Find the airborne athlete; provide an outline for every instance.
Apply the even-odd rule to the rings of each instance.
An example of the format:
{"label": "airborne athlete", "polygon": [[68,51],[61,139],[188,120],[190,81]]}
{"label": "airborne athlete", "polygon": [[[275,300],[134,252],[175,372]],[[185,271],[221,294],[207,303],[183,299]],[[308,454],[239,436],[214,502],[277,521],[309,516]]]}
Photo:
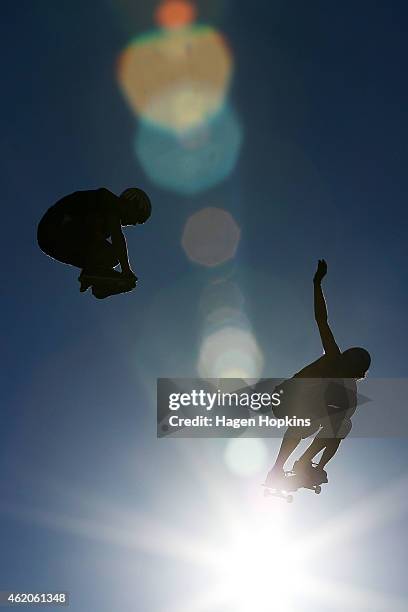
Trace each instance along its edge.
{"label": "airborne athlete", "polygon": [[[81,272],[79,278],[81,293],[92,287],[92,294],[99,299],[111,295],[132,290],[136,286],[137,278],[130,265],[126,241],[122,230],[123,226],[142,224],[148,220],[151,214],[151,203],[146,193],[137,187],[124,190],[119,197],[105,188],[93,190],[78,191],[64,197],[49,209],[42,218],[38,226],[37,239],[42,251],[57,261],[80,268]],[[113,269],[120,264],[121,273]]]}
{"label": "airborne athlete", "polygon": [[[284,477],[284,465],[301,440],[317,432],[313,441],[293,467],[294,474],[303,475],[306,481],[311,481],[316,484],[327,482],[327,475],[324,469],[329,460],[334,456],[341,442],[349,433],[352,426],[350,418],[357,408],[357,381],[365,377],[371,361],[369,353],[363,348],[357,347],[349,348],[343,352],[339,349],[329,325],[326,305],[321,285],[321,281],[327,273],[327,265],[325,260],[319,260],[317,270],[314,277],[314,305],[315,317],[319,330],[324,352],[323,356],[300,371],[291,379],[283,383],[284,397],[279,415],[300,414],[310,418],[311,427],[289,427],[284,436],[275,464],[268,474],[264,485],[272,487]],[[323,450],[323,453],[317,465],[312,464],[312,460]]]}

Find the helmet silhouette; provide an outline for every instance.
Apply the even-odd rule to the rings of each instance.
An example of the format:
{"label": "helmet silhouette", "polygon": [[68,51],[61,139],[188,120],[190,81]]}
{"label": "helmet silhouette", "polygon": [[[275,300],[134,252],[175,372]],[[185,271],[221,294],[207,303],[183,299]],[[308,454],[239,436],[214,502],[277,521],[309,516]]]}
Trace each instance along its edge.
{"label": "helmet silhouette", "polygon": [[369,368],[371,363],[371,358],[369,353],[366,349],[359,347],[353,347],[348,349],[342,353],[342,361],[344,364],[348,373],[358,375],[364,375]]}
{"label": "helmet silhouette", "polygon": [[137,218],[138,223],[144,223],[148,220],[151,215],[152,206],[150,200],[148,196],[142,189],[136,188],[128,188],[121,193],[120,198],[127,201],[127,205],[129,209],[131,208]]}

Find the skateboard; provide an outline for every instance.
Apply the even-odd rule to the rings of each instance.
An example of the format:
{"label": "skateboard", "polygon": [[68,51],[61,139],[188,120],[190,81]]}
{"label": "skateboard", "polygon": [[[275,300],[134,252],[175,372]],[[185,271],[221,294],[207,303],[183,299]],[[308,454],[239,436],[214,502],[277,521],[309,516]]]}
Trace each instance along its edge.
{"label": "skateboard", "polygon": [[137,283],[137,279],[123,277],[121,273],[114,271],[106,276],[96,275],[87,275],[81,274],[78,279],[81,285],[80,291],[83,292],[92,286],[92,294],[99,299],[103,299],[109,296],[117,294],[129,292],[135,288]]}
{"label": "skateboard", "polygon": [[138,280],[135,279],[124,278],[119,272],[117,275],[110,275],[105,277],[101,276],[86,276],[80,277],[81,287],[81,292],[86,291],[87,288],[92,287],[92,294],[99,299],[103,299],[109,296],[132,291],[136,286]]}
{"label": "skateboard", "polygon": [[103,299],[109,296],[132,291],[137,285],[137,281],[126,279],[104,278],[100,279],[93,283],[92,290],[92,294],[98,299]]}
{"label": "skateboard", "polygon": [[264,491],[264,496],[267,497],[271,496],[285,499],[288,503],[292,503],[294,499],[293,493],[302,488],[308,489],[314,491],[315,494],[320,494],[322,489],[321,483],[315,483],[311,480],[309,480],[302,475],[297,474],[293,471],[286,471],[283,478],[277,481],[275,486],[270,486],[263,483]]}

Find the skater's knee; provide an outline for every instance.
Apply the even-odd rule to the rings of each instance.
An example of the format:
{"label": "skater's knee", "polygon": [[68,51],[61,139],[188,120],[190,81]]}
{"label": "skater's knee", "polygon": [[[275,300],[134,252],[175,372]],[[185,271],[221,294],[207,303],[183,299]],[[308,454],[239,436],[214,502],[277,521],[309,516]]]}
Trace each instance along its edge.
{"label": "skater's knee", "polygon": [[105,240],[102,240],[89,245],[86,263],[87,267],[94,267],[94,266],[106,268],[113,268],[119,264],[119,260],[111,243]]}
{"label": "skater's knee", "polygon": [[349,434],[352,428],[352,421],[348,418],[345,418],[337,420],[331,419],[322,424],[322,427],[318,435],[322,438],[327,438],[336,439],[340,440],[346,438]]}
{"label": "skater's knee", "polygon": [[337,428],[337,431],[335,431],[335,437],[341,439],[343,439],[347,437],[351,431],[352,427],[352,423],[350,419],[348,418],[344,418]]}
{"label": "skater's knee", "polygon": [[319,430],[320,424],[317,422],[312,421],[309,426],[290,427],[287,431],[288,437],[294,437],[302,439],[305,439],[313,435]]}

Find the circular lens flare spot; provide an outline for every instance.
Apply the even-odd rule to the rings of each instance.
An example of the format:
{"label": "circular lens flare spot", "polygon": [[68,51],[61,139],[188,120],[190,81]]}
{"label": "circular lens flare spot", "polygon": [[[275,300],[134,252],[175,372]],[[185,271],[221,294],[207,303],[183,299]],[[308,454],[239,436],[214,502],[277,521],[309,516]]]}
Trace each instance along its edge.
{"label": "circular lens flare spot", "polygon": [[133,111],[142,118],[164,129],[179,133],[202,125],[222,108],[230,85],[233,63],[231,53],[222,35],[209,26],[194,25],[186,28],[166,30],[135,38],[121,54],[118,64],[118,82],[123,93]]}
{"label": "circular lens flare spot", "polygon": [[248,330],[236,327],[225,327],[208,335],[203,341],[200,352],[198,364],[198,372],[201,378],[240,378],[244,380],[256,380],[260,378],[263,366],[263,357],[256,340],[252,333]]}
{"label": "circular lens flare spot", "polygon": [[192,215],[188,220],[185,226],[182,238],[182,245],[188,257],[196,263],[209,267],[214,267],[225,262],[235,256],[240,237],[240,230],[231,214],[223,209],[208,207]]}
{"label": "circular lens flare spot", "polygon": [[[191,80],[170,86],[165,92],[151,99],[145,109],[144,119],[160,124],[165,127],[169,126],[181,136],[191,128],[205,123],[220,106],[220,96],[217,90],[197,81]],[[187,147],[194,148],[197,138],[195,133],[192,137],[188,136],[183,139]],[[198,132],[198,140],[203,139]]]}
{"label": "circular lens flare spot", "polygon": [[205,287],[199,301],[199,311],[201,316],[211,321],[216,319],[220,321],[220,317],[217,313],[221,311],[227,315],[228,312],[234,316],[234,314],[241,311],[244,305],[245,299],[239,286],[233,281],[228,278],[220,278],[212,281]]}
{"label": "circular lens flare spot", "polygon": [[164,0],[158,7],[155,13],[155,20],[158,25],[164,28],[179,28],[191,24],[196,18],[196,9],[194,5],[186,0]]}
{"label": "circular lens flare spot", "polygon": [[224,459],[227,466],[231,472],[239,476],[246,477],[252,476],[264,469],[267,459],[267,450],[265,444],[262,440],[254,438],[234,438],[227,443],[224,454]]}
{"label": "circular lens flare spot", "polygon": [[[138,160],[149,179],[156,184],[161,187],[180,194],[189,196],[201,193],[227,179],[234,169],[237,163],[243,137],[243,132],[241,124],[234,111],[230,107],[225,107],[203,126],[186,132],[181,136],[173,132],[159,128],[151,123],[144,121],[139,124],[135,144],[135,150]],[[189,113],[195,112],[190,108]]]}

